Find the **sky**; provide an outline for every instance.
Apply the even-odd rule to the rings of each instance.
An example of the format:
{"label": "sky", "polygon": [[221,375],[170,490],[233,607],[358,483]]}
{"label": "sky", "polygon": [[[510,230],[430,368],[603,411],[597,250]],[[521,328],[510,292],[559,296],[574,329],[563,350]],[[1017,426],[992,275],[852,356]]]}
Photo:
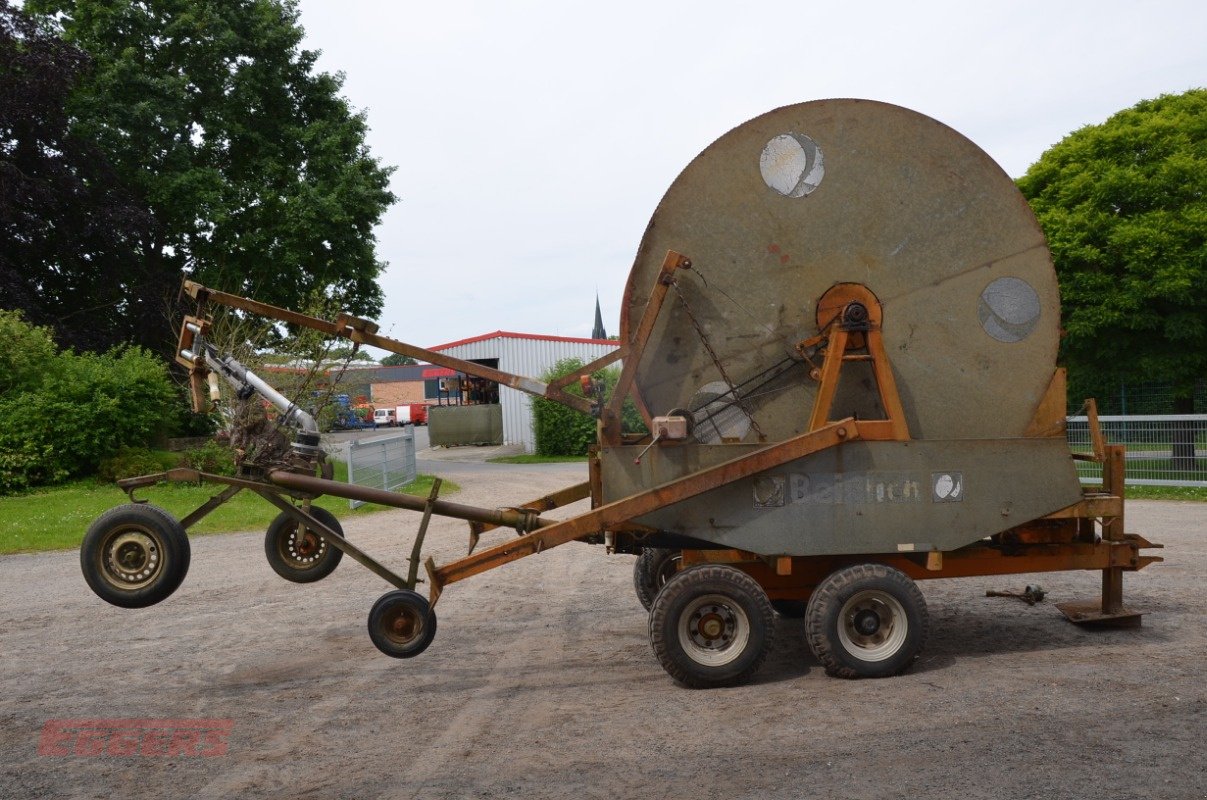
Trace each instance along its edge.
{"label": "sky", "polygon": [[1048,0],[1044,2],[707,2],[552,2],[365,0],[299,0],[306,49],[320,50],[319,70],[345,73],[343,95],[368,118],[370,151],[393,168],[392,191],[399,197],[377,231],[379,257],[389,265],[379,279],[386,296],[381,333],[427,347],[498,330],[577,337],[590,336],[597,292],[608,333],[617,332],[622,291],[648,220],[673,179],[707,144],[748,119],[782,105],[834,97],[869,98],[909,107],[949,125],[985,149],[1012,177],[1019,177],[1051,146],[1079,127],[1100,122],[1143,99],[1207,85],[1207,2]]}

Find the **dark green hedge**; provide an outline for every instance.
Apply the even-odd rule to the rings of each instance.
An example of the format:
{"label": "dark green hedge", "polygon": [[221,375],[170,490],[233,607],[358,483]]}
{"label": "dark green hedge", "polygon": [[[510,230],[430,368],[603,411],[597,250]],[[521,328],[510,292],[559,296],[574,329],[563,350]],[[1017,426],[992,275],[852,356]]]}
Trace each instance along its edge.
{"label": "dark green hedge", "polygon": [[95,473],[102,461],[118,453],[122,448],[148,446],[171,431],[178,416],[179,396],[168,375],[165,363],[141,348],[119,348],[104,354],[57,352],[48,330],[28,325],[17,312],[0,311],[0,351],[18,355],[25,362],[7,371],[0,383],[0,494]]}

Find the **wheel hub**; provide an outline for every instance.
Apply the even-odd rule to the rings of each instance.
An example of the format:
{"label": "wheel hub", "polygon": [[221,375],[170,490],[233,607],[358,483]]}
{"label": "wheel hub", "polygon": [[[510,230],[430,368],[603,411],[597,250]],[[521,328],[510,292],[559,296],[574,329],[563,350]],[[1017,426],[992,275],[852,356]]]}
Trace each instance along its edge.
{"label": "wheel hub", "polygon": [[313,554],[319,549],[320,539],[314,534],[308,530],[306,532],[296,544],[296,550],[300,556],[309,556]]}
{"label": "wheel hub", "polygon": [[879,661],[892,657],[905,643],[909,626],[904,609],[899,601],[889,593],[879,590],[865,590],[854,595],[845,602],[840,613],[838,623],[838,638],[843,647],[849,652],[865,661]]}
{"label": "wheel hub", "polygon": [[746,618],[740,607],[733,605],[731,601],[718,595],[711,595],[695,602],[686,609],[682,618],[680,639],[685,649],[697,660],[707,663],[724,663],[736,655],[749,633]]}
{"label": "wheel hub", "polygon": [[131,585],[140,584],[149,579],[155,572],[159,564],[160,556],[156,541],[143,531],[126,531],[114,537],[108,546],[104,565],[111,576],[119,582]]}
{"label": "wheel hub", "polygon": [[874,635],[880,630],[881,622],[879,615],[874,611],[868,609],[864,609],[857,612],[854,619],[854,629],[861,635],[867,637]]}
{"label": "wheel hub", "polygon": [[326,542],[312,531],[299,525],[290,534],[285,546],[286,551],[283,555],[289,560],[301,566],[309,566],[320,558],[325,550]]}
{"label": "wheel hub", "polygon": [[726,622],[721,615],[714,613],[710,613],[703,616],[698,622],[697,627],[699,634],[707,640],[714,640],[720,638],[725,630],[726,626]]}
{"label": "wheel hub", "polygon": [[422,621],[419,616],[409,609],[404,608],[394,611],[385,621],[385,627],[389,637],[402,643],[410,642],[422,632]]}

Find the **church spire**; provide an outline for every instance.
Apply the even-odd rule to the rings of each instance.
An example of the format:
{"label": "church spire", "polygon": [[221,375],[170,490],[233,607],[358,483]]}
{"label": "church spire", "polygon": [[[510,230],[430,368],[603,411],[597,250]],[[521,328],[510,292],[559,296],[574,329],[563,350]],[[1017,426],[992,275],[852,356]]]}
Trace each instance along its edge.
{"label": "church spire", "polygon": [[603,323],[598,293],[596,299],[595,319],[594,328],[592,334],[592,338],[598,340],[604,340],[608,338]]}

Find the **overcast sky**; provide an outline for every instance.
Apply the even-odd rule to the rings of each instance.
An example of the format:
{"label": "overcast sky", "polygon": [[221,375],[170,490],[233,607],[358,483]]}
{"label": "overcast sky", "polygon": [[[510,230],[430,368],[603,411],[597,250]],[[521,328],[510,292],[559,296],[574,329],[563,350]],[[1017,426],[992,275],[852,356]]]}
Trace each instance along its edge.
{"label": "overcast sky", "polygon": [[608,333],[616,333],[621,294],[643,231],[660,198],[681,169],[715,138],[752,117],[782,105],[831,97],[860,97],[896,103],[934,117],[974,140],[1016,178],[1065,134],[1153,96],[1207,85],[1207,2],[1060,2],[700,2],[421,2],[381,0],[300,0],[307,48],[322,50],[320,69],[345,72],[344,96],[369,115],[371,152],[395,168],[392,187],[399,199],[378,230],[378,255],[390,265],[380,280],[386,294],[382,333],[425,347],[500,330],[589,337],[597,291]]}

